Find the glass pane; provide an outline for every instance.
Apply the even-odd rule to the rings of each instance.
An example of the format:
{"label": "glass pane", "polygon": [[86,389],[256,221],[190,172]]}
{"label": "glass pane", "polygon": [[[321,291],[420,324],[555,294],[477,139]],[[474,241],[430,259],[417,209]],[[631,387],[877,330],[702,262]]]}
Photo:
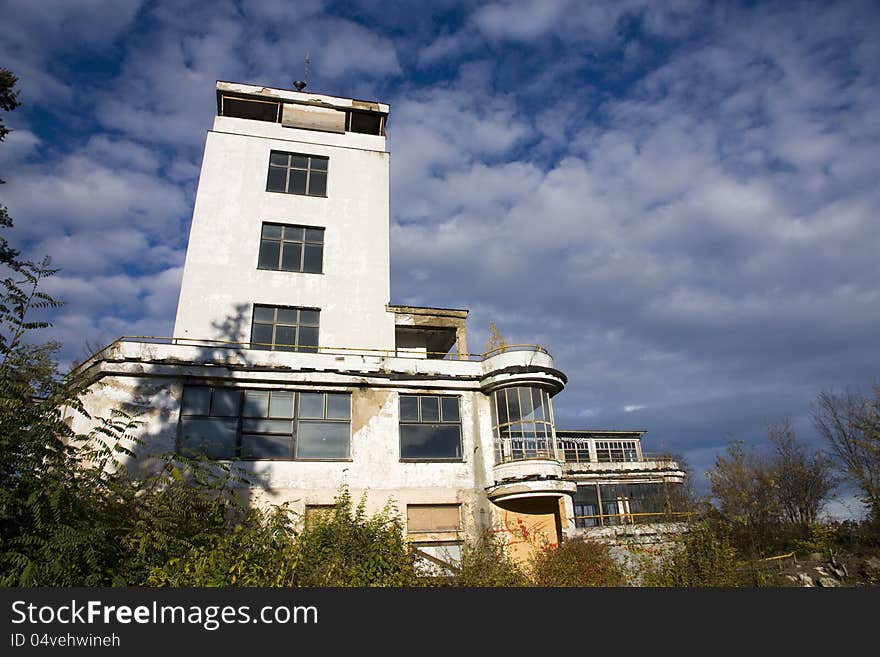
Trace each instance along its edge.
{"label": "glass pane", "polygon": [[278,308],[277,317],[277,324],[293,325],[297,324],[297,308]]}
{"label": "glass pane", "polygon": [[207,387],[184,387],[181,408],[181,414],[198,415],[209,415],[211,398],[211,388]]}
{"label": "glass pane", "polygon": [[534,409],[532,401],[531,389],[526,387],[519,388],[519,393],[521,417],[524,420],[534,420]]}
{"label": "glass pane", "polygon": [[277,418],[290,418],[294,417],[293,413],[294,407],[294,392],[274,391],[271,394],[269,410],[269,416]]}
{"label": "glass pane", "polygon": [[510,422],[517,422],[520,418],[520,412],[518,400],[517,388],[511,388],[506,390],[507,394],[507,411]]}
{"label": "glass pane", "polygon": [[400,428],[401,442],[401,459],[461,459],[461,445],[460,426],[454,425],[402,424]]}
{"label": "glass pane", "polygon": [[280,192],[286,192],[286,183],[287,169],[271,166],[269,168],[267,184],[267,191]]}
{"label": "glass pane", "polygon": [[324,229],[317,229],[305,228],[305,241],[310,242],[319,243],[323,244]]}
{"label": "glass pane", "polygon": [[299,351],[308,352],[316,352],[318,345],[318,329],[313,327],[300,327],[299,332]]}
{"label": "glass pane", "polygon": [[303,325],[314,326],[318,326],[319,322],[319,311],[304,309],[300,311],[300,324]]}
{"label": "glass pane", "polygon": [[439,398],[435,396],[420,396],[421,414],[421,422],[440,421],[439,406]]}
{"label": "glass pane", "polygon": [[328,164],[328,158],[320,157],[314,157],[314,155],[311,159],[311,169],[316,170],[326,171]]}
{"label": "glass pane", "polygon": [[285,271],[302,271],[301,265],[302,247],[301,243],[285,242],[282,254],[281,269]]}
{"label": "glass pane", "polygon": [[258,263],[258,268],[265,269],[270,269],[277,270],[279,260],[280,242],[268,240],[261,240]]}
{"label": "glass pane", "polygon": [[230,459],[235,457],[235,445],[237,420],[229,420],[198,418],[186,418],[181,422],[179,437],[179,449],[182,454],[201,455],[217,459]]}
{"label": "glass pane", "polygon": [[293,155],[291,161],[291,166],[296,168],[300,168],[304,169],[308,167],[308,157],[301,155]]}
{"label": "glass pane", "polygon": [[327,393],[327,419],[333,419],[346,420],[350,419],[350,410],[351,404],[350,399],[350,395],[346,394],[341,394]]}
{"label": "glass pane", "polygon": [[237,417],[239,413],[240,395],[240,391],[233,389],[219,389],[214,389],[211,415],[216,416],[232,416]]}
{"label": "glass pane", "polygon": [[549,415],[546,414],[544,401],[548,393],[542,390],[540,391],[533,390],[533,400],[536,404],[535,409],[535,419],[540,421],[544,420],[549,421]]}
{"label": "glass pane", "polygon": [[305,247],[305,256],[304,260],[303,271],[310,273],[321,273],[322,271],[323,246],[308,244]]}
{"label": "glass pane", "polygon": [[314,422],[300,421],[297,428],[296,457],[302,459],[346,459],[349,455],[349,443],[350,427],[349,423],[335,422]]}
{"label": "glass pane", "polygon": [[324,393],[299,393],[299,418],[311,418],[320,419],[324,417]]}
{"label": "glass pane", "polygon": [[498,424],[506,424],[509,420],[509,416],[507,411],[506,396],[506,390],[501,390],[494,393],[496,397],[496,404],[498,415]]}
{"label": "glass pane", "polygon": [[254,324],[252,332],[251,343],[251,349],[266,350],[271,349],[272,335],[272,325],[266,324]]}
{"label": "glass pane", "polygon": [[268,416],[269,391],[245,391],[244,398],[244,406],[242,415],[246,417],[264,417]]}
{"label": "glass pane", "polygon": [[295,194],[306,194],[306,182],[307,172],[302,170],[290,170],[290,179],[288,191]]}
{"label": "glass pane", "polygon": [[287,351],[296,349],[296,327],[277,326],[275,334],[275,346],[277,350]]}
{"label": "glass pane", "polygon": [[268,224],[264,223],[262,228],[262,232],[261,236],[264,238],[280,239],[282,234],[282,226],[275,224]]}
{"label": "glass pane", "polygon": [[441,397],[441,404],[442,420],[445,422],[460,422],[459,407],[459,397]]}
{"label": "glass pane", "polygon": [[284,240],[297,241],[301,242],[303,239],[303,227],[288,226],[284,226]]}
{"label": "glass pane", "polygon": [[269,306],[264,306],[254,305],[253,318],[255,322],[272,323],[274,322],[274,308]]}
{"label": "glass pane", "polygon": [[309,189],[309,195],[320,196],[326,196],[326,188],[327,174],[324,172],[318,172],[312,171],[310,176]]}
{"label": "glass pane", "polygon": [[400,420],[418,422],[419,418],[418,407],[418,396],[401,395],[399,399],[400,403]]}
{"label": "glass pane", "polygon": [[270,156],[270,164],[283,166],[287,166],[289,154],[280,152],[272,152]]}
{"label": "glass pane", "polygon": [[284,434],[290,436],[292,433],[292,420],[249,419],[242,419],[242,428],[243,432],[252,433],[261,433]]}
{"label": "glass pane", "polygon": [[292,457],[292,436],[267,436],[263,435],[257,436],[243,434],[241,444],[241,458],[246,459],[283,459]]}

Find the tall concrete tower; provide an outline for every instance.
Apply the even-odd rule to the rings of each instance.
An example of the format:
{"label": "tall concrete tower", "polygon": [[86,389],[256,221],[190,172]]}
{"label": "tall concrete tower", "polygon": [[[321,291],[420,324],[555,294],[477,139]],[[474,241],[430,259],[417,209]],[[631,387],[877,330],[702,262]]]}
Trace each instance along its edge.
{"label": "tall concrete tower", "polygon": [[389,222],[389,155],[384,132],[389,106],[380,103],[218,81],[217,88],[218,113],[207,137],[197,192],[174,331],[174,338],[225,341],[248,344],[257,349],[314,351],[318,346],[394,350],[394,316],[387,308],[390,298]]}

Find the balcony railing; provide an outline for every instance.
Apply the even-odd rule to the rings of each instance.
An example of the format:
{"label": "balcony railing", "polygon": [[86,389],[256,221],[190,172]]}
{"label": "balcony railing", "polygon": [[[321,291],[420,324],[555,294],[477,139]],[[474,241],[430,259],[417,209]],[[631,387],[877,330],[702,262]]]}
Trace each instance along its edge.
{"label": "balcony railing", "polygon": [[[289,353],[316,353],[320,354],[366,356],[389,358],[412,358],[414,353],[413,348],[378,349],[380,348],[346,347],[322,345],[316,346],[275,344],[256,342],[161,336],[122,336],[96,352],[92,356],[99,354],[120,342],[127,342],[177,345],[210,349],[226,349],[235,350],[248,349],[266,351],[274,350]],[[466,354],[453,351],[445,352],[417,352],[420,357],[426,356],[440,359],[479,362],[501,353],[516,351],[529,351],[550,354],[543,346],[532,344],[503,345],[481,354]]]}
{"label": "balcony railing", "polygon": [[575,515],[575,523],[578,528],[647,524],[668,522],[686,522],[693,516],[693,512],[677,512],[666,511],[662,512],[602,514],[594,515]]}
{"label": "balcony railing", "polygon": [[537,437],[533,438],[495,438],[496,463],[505,463],[519,460],[542,459],[559,460],[557,450],[554,449],[553,440],[549,438]]}

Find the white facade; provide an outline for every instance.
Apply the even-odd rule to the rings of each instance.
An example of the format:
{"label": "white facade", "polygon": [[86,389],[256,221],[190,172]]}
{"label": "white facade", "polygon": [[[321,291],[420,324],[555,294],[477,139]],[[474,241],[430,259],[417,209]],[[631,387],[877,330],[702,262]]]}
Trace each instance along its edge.
{"label": "white facade", "polygon": [[[173,337],[167,340],[119,340],[80,366],[92,384],[83,402],[94,418],[121,408],[141,419],[140,437],[154,453],[196,449],[237,466],[251,483],[248,493],[254,502],[290,503],[297,512],[331,504],[343,485],[375,511],[392,501],[406,520],[410,537],[426,554],[453,553],[463,538],[492,528],[506,532],[513,550],[523,555],[531,549],[522,532],[554,543],[575,532],[577,486],[606,465],[564,467],[566,454],[557,445],[551,397],[562,390],[567,379],[542,347],[507,348],[476,356],[467,353],[466,310],[390,306],[389,207],[389,160],[384,134],[388,105],[291,91],[218,82],[218,115],[206,141]],[[680,480],[676,464],[661,467],[644,481]],[[86,432],[90,421],[80,415],[73,429]]]}

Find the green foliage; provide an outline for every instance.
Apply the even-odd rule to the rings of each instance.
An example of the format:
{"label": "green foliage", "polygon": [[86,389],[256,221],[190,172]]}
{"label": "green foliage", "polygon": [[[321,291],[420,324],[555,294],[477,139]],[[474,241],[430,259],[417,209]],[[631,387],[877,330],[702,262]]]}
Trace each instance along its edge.
{"label": "green foliage", "polygon": [[792,543],[791,547],[798,555],[807,555],[813,553],[830,554],[834,551],[837,540],[837,533],[833,525],[812,524],[809,528],[809,534],[807,538],[801,539],[795,539]]}
{"label": "green foliage", "polygon": [[774,551],[774,544],[780,524],[781,509],[773,473],[768,463],[752,450],[748,450],[741,441],[729,443],[726,454],[716,457],[715,468],[708,473],[711,484],[711,491],[718,504],[718,510],[723,520],[730,528],[731,539],[736,548],[753,557],[763,556]]}
{"label": "green foliage", "polygon": [[205,533],[206,541],[194,542],[191,548],[179,556],[173,556],[164,565],[152,567],[146,583],[153,586],[188,586],[193,587],[222,586],[280,587],[293,585],[296,566],[295,533],[290,512],[285,507],[277,507],[270,510],[250,509],[231,528],[227,527],[221,532],[216,531]]}
{"label": "green foliage", "polygon": [[645,564],[645,570],[640,577],[644,586],[674,587],[734,587],[743,585],[744,579],[738,568],[737,553],[725,532],[717,529],[705,522],[699,522],[691,525],[673,549],[660,559],[659,563]]}
{"label": "green foliage", "polygon": [[531,561],[531,578],[534,586],[557,587],[610,587],[625,586],[626,578],[622,566],[611,554],[609,545],[587,539],[564,540],[559,546],[549,545],[537,551]]}
{"label": "green foliage", "polygon": [[391,506],[387,505],[380,513],[370,516],[366,514],[364,497],[355,508],[349,491],[343,488],[337,498],[332,512],[319,515],[308,522],[296,541],[295,552],[296,557],[295,584],[300,586],[323,587],[411,586],[419,583],[414,557],[407,545],[402,522]]}
{"label": "green foliage", "polygon": [[450,585],[465,587],[511,587],[526,586],[529,582],[525,572],[507,553],[504,542],[494,532],[485,532],[475,540],[466,541],[462,548],[462,556],[458,571],[449,581]]}

